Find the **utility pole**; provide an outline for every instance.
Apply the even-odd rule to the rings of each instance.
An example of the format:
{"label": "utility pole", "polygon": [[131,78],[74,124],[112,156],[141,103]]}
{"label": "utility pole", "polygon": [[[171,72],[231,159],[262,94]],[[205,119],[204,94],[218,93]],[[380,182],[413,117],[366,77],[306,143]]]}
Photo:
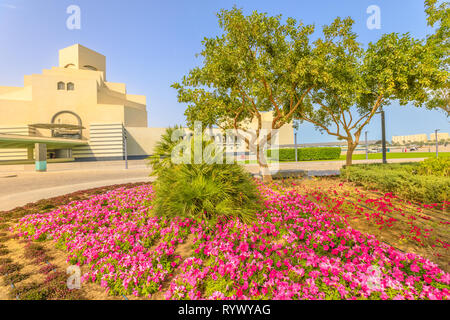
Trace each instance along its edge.
{"label": "utility pole", "polygon": [[382,134],[382,148],[383,160],[383,164],[385,164],[387,163],[386,156],[386,144],[385,127],[385,116],[384,111],[385,110],[381,109],[381,116]]}
{"label": "utility pole", "polygon": [[295,152],[295,161],[296,163],[298,159],[297,150],[297,134],[295,131],[294,136]]}
{"label": "utility pole", "polygon": [[437,132],[441,130],[440,129],[436,129],[435,132],[436,148],[436,158],[438,158],[438,137]]}
{"label": "utility pole", "polygon": [[366,160],[368,160],[368,142],[367,135],[368,131],[365,131],[365,138],[366,154]]}

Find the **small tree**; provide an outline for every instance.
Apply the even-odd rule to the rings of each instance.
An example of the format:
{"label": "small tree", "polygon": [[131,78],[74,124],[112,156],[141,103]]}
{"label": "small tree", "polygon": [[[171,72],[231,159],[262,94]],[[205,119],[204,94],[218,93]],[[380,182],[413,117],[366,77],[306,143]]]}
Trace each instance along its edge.
{"label": "small tree", "polygon": [[426,88],[438,86],[446,80],[446,73],[439,70],[439,60],[433,53],[429,52],[422,41],[414,39],[408,34],[401,35],[394,33],[384,35],[375,43],[370,43],[365,51],[356,40],[356,34],[352,32],[353,21],[349,18],[343,20],[338,17],[331,25],[324,27],[324,40],[320,39],[315,42],[313,53],[316,58],[316,63],[320,66],[321,80],[309,93],[305,101],[305,106],[297,111],[298,118],[311,122],[319,129],[342,140],[347,141],[348,149],[346,159],[346,165],[352,164],[352,154],[358,144],[363,129],[383,106],[387,106],[394,100],[398,100],[401,106],[411,102],[418,106],[427,101],[428,97]]}
{"label": "small tree", "polygon": [[[250,16],[244,16],[241,10],[235,8],[231,10],[221,10],[218,16],[220,26],[224,31],[222,35],[214,38],[206,38],[203,42],[203,50],[200,54],[203,59],[203,65],[192,70],[183,79],[181,83],[176,83],[172,86],[178,90],[178,101],[189,104],[185,113],[189,127],[197,120],[202,121],[204,126],[215,125],[222,129],[232,129],[247,145],[250,150],[255,152],[264,180],[270,180],[267,161],[264,152],[264,147],[273,137],[277,129],[290,122],[295,114],[314,85],[314,80],[318,73],[309,43],[309,36],[314,32],[314,26],[306,26],[289,17],[283,25],[281,16],[271,17],[254,11]],[[273,112],[273,120],[267,132],[263,131],[262,112]],[[256,120],[257,125],[256,132],[250,132],[248,128],[249,123]],[[242,132],[252,134],[252,139],[239,133]]]}
{"label": "small tree", "polygon": [[[427,21],[429,26],[436,27],[435,32],[427,37],[427,46],[430,51],[434,53],[441,63],[440,68],[446,71],[448,76],[450,69],[450,60],[449,56],[450,44],[450,8],[449,3],[444,1],[439,6],[437,0],[425,0],[425,11],[427,15]],[[434,109],[439,108],[443,110],[448,118],[450,115],[450,84],[449,77],[447,77],[446,81],[440,84],[438,87],[430,88],[429,93],[431,98],[427,104],[428,109]]]}

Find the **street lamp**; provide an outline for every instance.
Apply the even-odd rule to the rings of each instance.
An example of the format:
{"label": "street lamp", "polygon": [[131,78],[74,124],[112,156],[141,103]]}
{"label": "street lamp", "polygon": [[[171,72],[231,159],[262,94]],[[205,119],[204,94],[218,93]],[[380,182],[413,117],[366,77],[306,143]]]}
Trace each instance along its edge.
{"label": "street lamp", "polygon": [[435,131],[436,147],[436,156],[438,159],[438,137],[437,132],[441,130],[440,129],[436,129]]}
{"label": "street lamp", "polygon": [[382,135],[382,146],[383,160],[383,164],[385,164],[387,163],[386,156],[386,143],[385,126],[385,114],[383,109],[382,108],[380,112],[381,114]]}
{"label": "street lamp", "polygon": [[128,156],[127,152],[128,154],[127,145],[127,132],[125,128],[124,127],[124,132],[123,130],[124,136],[124,151],[125,165],[125,169],[128,169]]}
{"label": "street lamp", "polygon": [[381,118],[382,134],[382,148],[383,160],[383,164],[385,164],[387,163],[386,156],[386,143],[385,124],[385,114],[383,109],[381,108],[382,109],[378,112],[375,113],[379,114],[377,113],[381,114]]}
{"label": "street lamp", "polygon": [[297,156],[298,158],[297,151],[297,132],[295,132],[294,135],[295,153],[295,162],[297,162]]}
{"label": "street lamp", "polygon": [[365,131],[365,138],[366,154],[366,160],[368,160],[368,142],[367,135],[368,131]]}

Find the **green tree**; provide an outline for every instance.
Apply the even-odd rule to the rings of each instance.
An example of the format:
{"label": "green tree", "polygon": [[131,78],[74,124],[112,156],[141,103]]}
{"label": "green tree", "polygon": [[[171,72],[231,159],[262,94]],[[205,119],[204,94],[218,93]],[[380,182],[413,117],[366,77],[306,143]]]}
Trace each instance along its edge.
{"label": "green tree", "polygon": [[[428,50],[432,51],[440,60],[441,64],[440,68],[448,73],[450,72],[450,60],[449,56],[450,44],[450,9],[449,2],[445,1],[440,3],[436,0],[425,0],[425,11],[427,15],[427,22],[430,27],[435,27],[435,32],[427,37],[427,44]],[[429,93],[431,98],[427,105],[428,109],[434,109],[439,108],[443,110],[448,117],[450,117],[450,84],[449,77],[447,77],[446,81],[436,88],[430,88]]]}
{"label": "green tree", "polygon": [[349,18],[343,19],[337,18],[332,24],[323,28],[324,39],[319,39],[315,42],[313,51],[317,63],[320,67],[321,80],[309,93],[305,100],[304,107],[297,110],[297,118],[313,123],[318,129],[347,142],[348,148],[346,160],[347,165],[352,164],[352,155],[359,142],[361,134],[364,128],[381,108],[396,100],[402,105],[412,102],[415,106],[419,106],[428,101],[427,88],[436,87],[445,82],[448,74],[439,69],[439,60],[436,55],[429,51],[423,41],[412,38],[409,34],[400,35],[396,33],[385,34],[375,43],[369,43],[366,50],[356,40],[356,35],[352,30],[353,20]]}
{"label": "green tree", "polygon": [[[204,126],[214,125],[224,130],[231,129],[245,142],[250,150],[256,154],[264,180],[270,180],[267,161],[263,149],[274,137],[276,130],[293,120],[295,114],[314,85],[315,78],[319,77],[310,46],[309,37],[314,31],[313,25],[304,25],[289,17],[283,24],[280,16],[271,17],[254,11],[250,16],[244,16],[242,10],[234,8],[230,10],[221,10],[218,14],[219,25],[223,30],[223,34],[217,37],[204,39],[200,55],[203,59],[202,65],[193,69],[183,78],[181,83],[176,83],[172,86],[178,90],[178,101],[189,104],[185,113],[188,125],[192,126],[194,121],[202,121]],[[263,130],[263,112],[273,112],[273,119],[267,131]],[[257,124],[256,132],[250,132],[249,125],[254,120]]]}

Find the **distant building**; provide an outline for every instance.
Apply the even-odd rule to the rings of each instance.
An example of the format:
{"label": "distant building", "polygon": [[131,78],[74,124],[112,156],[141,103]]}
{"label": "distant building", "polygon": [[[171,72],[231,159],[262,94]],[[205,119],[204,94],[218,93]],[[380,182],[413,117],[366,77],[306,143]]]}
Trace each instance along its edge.
{"label": "distant building", "polygon": [[394,136],[392,138],[392,143],[397,143],[404,144],[402,143],[421,142],[427,142],[428,140],[428,138],[426,134],[418,134],[414,135],[396,136]]}
{"label": "distant building", "polygon": [[[449,139],[449,133],[447,133],[441,132],[443,133],[438,132],[437,134],[437,138],[439,142],[441,140],[445,140]],[[431,133],[430,136],[430,141],[434,141],[436,140],[436,136],[435,133]]]}
{"label": "distant building", "polygon": [[[408,135],[402,136],[393,136],[392,139],[392,143],[399,143],[401,144],[419,142],[432,142],[436,140],[435,133],[430,133],[429,137],[425,134]],[[438,135],[438,141],[445,140],[449,139],[449,133],[446,133],[442,132],[442,133],[438,132],[437,137]]]}

